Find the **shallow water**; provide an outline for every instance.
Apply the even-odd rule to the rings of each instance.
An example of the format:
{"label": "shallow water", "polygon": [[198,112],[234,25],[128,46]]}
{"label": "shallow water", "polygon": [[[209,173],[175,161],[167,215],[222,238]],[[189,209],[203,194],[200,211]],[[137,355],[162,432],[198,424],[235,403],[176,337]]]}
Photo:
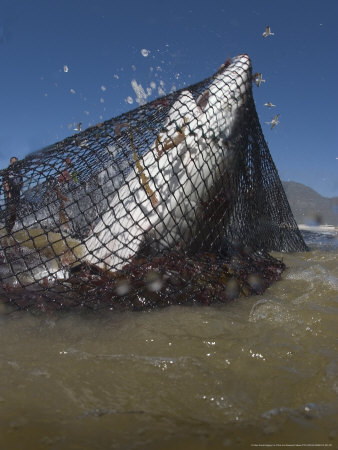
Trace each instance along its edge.
{"label": "shallow water", "polygon": [[336,342],[338,294],[338,239],[332,236],[306,233],[305,237],[312,248],[309,253],[275,255],[283,258],[288,268],[281,281],[274,284],[262,295],[239,299],[226,305],[185,307],[175,306],[149,312],[49,314],[37,316],[21,312],[0,315],[0,449],[10,450],[69,449],[183,449],[188,450],[234,448],[248,448],[264,444],[318,444],[337,448],[336,426],[338,417],[338,367]]}

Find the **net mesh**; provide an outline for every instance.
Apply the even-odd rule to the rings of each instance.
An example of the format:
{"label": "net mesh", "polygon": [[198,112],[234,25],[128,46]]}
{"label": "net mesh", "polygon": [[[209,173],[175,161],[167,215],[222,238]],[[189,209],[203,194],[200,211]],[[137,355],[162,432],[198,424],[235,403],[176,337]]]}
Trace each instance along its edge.
{"label": "net mesh", "polygon": [[268,255],[270,251],[304,251],[306,247],[293,216],[263,135],[253,100],[251,63],[247,55],[240,55],[222,65],[215,75],[199,83],[156,100],[118,117],[97,125],[35,153],[1,171],[0,254],[0,298],[18,308],[68,308],[84,306],[95,309],[106,307],[135,309],[177,303],[226,301],[242,294],[262,293],[274,280],[279,279],[284,267],[283,263]]}

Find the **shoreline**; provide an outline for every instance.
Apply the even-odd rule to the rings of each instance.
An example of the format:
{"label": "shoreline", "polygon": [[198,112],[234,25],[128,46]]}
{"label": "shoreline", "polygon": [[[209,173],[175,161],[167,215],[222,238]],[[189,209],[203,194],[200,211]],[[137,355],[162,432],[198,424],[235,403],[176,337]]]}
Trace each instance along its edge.
{"label": "shoreline", "polygon": [[338,234],[338,227],[336,226],[327,224],[323,225],[311,225],[301,224],[297,224],[299,229],[302,231],[318,232],[328,234],[334,234],[332,235]]}

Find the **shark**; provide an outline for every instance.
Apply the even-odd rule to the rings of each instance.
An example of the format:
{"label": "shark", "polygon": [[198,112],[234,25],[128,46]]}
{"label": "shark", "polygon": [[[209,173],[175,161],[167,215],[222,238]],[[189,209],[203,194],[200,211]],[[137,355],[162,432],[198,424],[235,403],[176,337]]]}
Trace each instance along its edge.
{"label": "shark", "polygon": [[181,91],[171,106],[161,129],[147,151],[140,158],[135,144],[132,127],[126,127],[124,132],[128,134],[134,164],[118,191],[110,200],[106,210],[99,218],[88,237],[83,241],[84,253],[82,260],[111,271],[119,270],[139,254],[154,253],[189,246],[199,231],[203,219],[202,206],[216,192],[219,181],[230,174],[236,159],[236,142],[251,81],[251,64],[248,55],[243,54],[226,61],[220,68],[207,87],[196,99],[188,89]]}

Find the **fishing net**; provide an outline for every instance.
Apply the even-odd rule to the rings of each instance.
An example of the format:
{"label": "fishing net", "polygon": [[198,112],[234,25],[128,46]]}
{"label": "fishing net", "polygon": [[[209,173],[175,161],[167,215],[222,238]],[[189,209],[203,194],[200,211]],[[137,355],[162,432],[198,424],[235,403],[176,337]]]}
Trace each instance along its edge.
{"label": "fishing net", "polygon": [[72,308],[76,307],[124,309],[139,309],[176,303],[201,303],[223,302],[243,294],[261,293],[275,280],[279,279],[284,268],[283,263],[270,256],[271,251],[304,251],[306,247],[294,219],[263,135],[253,100],[251,63],[247,55],[240,55],[222,65],[215,75],[199,83],[138,107],[134,110],[88,129],[35,153],[1,171],[0,250],[0,298],[16,308]]}

